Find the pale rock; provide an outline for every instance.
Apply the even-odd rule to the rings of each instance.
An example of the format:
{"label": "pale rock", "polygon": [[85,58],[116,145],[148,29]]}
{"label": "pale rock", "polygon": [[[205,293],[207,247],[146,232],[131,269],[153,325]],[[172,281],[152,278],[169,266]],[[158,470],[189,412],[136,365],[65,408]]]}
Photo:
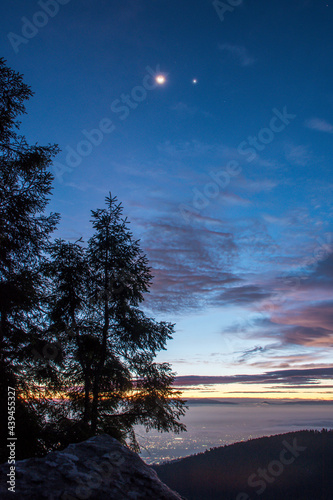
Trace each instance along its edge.
{"label": "pale rock", "polygon": [[99,435],[91,438],[83,442],[69,445],[64,451],[52,452],[43,458],[32,458],[16,462],[15,479],[15,494],[8,490],[9,484],[7,484],[9,469],[8,463],[2,464],[0,468],[0,499],[5,500],[10,499],[37,500],[41,499],[60,500],[182,500],[181,496],[173,491],[160,481],[155,471],[143,462],[138,455],[122,445],[115,439],[107,435]]}

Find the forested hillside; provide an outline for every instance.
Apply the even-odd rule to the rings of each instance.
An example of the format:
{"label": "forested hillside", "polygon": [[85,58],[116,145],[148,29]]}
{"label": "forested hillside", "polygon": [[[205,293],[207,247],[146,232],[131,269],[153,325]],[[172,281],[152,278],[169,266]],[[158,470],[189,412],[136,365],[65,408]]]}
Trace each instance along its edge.
{"label": "forested hillside", "polygon": [[246,500],[259,498],[263,500],[333,500],[333,431],[322,431],[302,431],[260,438],[213,449],[204,453],[192,456],[155,467],[160,479],[189,500]]}

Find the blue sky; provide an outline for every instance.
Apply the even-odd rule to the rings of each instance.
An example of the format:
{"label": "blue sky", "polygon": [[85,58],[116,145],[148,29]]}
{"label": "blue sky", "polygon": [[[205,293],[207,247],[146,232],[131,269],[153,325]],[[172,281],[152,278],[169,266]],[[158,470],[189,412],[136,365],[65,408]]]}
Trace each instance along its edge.
{"label": "blue sky", "polygon": [[[191,394],[212,395],[265,393],[273,397],[332,398],[333,285],[332,170],[333,106],[332,32],[333,6],[332,0],[272,0],[268,2],[233,1],[219,3],[208,1],[142,0],[100,1],[85,0],[5,1],[0,8],[1,51],[10,66],[22,74],[35,93],[27,107],[21,129],[31,143],[57,143],[62,150],[52,167],[56,177],[50,208],[61,213],[62,221],[56,234],[72,241],[91,236],[90,210],[102,206],[109,191],[120,199],[153,269],[154,283],[145,306],[156,318],[176,322],[175,336],[158,360],[169,361],[180,376],[180,386],[192,389]],[[155,74],[164,74],[166,84],[156,85]]]}

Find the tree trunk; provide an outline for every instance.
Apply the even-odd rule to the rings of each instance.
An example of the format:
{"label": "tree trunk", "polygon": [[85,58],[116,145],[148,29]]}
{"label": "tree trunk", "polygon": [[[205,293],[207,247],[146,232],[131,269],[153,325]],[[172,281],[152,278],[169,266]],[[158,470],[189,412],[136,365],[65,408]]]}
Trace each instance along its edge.
{"label": "tree trunk", "polygon": [[84,400],[84,423],[88,423],[90,419],[90,388],[91,386],[89,373],[86,372],[84,377],[85,381],[85,385],[84,389],[85,393]]}
{"label": "tree trunk", "polygon": [[107,338],[109,327],[109,311],[108,296],[109,278],[107,266],[108,260],[108,251],[106,251],[105,261],[106,263],[104,273],[104,290],[105,294],[104,303],[104,321],[103,332],[100,361],[98,364],[94,380],[93,389],[92,413],[91,418],[91,429],[93,434],[95,434],[97,430],[98,414],[98,402],[100,394],[100,384],[102,373],[106,358],[107,342]]}

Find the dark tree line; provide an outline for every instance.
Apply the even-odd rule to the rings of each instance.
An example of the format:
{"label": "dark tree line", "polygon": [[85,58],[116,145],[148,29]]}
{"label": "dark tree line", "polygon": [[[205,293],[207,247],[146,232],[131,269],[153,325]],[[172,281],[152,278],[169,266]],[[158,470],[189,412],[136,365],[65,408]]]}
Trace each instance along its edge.
{"label": "dark tree line", "polygon": [[86,244],[80,240],[75,243],[51,239],[59,220],[59,214],[47,214],[46,209],[52,190],[53,177],[49,168],[58,150],[57,146],[30,146],[19,133],[19,116],[25,112],[25,102],[33,94],[20,75],[7,67],[4,60],[0,58],[0,403],[1,461],[6,460],[7,414],[7,391],[9,386],[16,388],[16,429],[18,458],[41,454],[102,432],[137,446],[133,427],[140,422],[147,428],[178,432],[186,429],[179,419],[185,412],[184,402],[172,387],[174,376],[168,363],[154,363],[154,358],[172,336],[174,325],[147,317],[139,307],[153,279],[147,260],[129,229],[129,223],[123,216],[121,204],[112,196],[107,197],[105,208],[92,211],[93,235]]}

